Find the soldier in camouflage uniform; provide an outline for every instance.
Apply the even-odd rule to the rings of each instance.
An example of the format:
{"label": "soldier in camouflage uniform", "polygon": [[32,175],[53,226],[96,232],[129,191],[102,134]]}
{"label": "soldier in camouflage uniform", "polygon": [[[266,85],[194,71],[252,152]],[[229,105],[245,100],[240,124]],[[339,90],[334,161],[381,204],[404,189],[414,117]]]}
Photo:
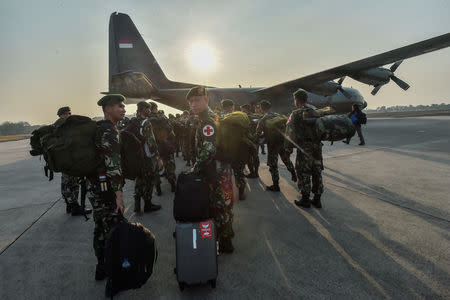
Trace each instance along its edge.
{"label": "soldier in camouflage uniform", "polygon": [[122,188],[125,182],[122,176],[119,137],[119,133],[117,129],[118,122],[123,119],[125,115],[124,96],[117,94],[111,94],[100,99],[97,104],[102,107],[105,117],[103,121],[99,121],[95,139],[95,143],[99,159],[102,163],[97,175],[88,178],[88,185],[87,190],[88,196],[93,208],[93,217],[95,225],[94,230],[93,246],[98,262],[96,268],[95,280],[103,280],[106,276],[104,265],[105,238],[114,224],[114,220],[117,216],[119,211],[123,215],[125,209],[124,205]]}
{"label": "soldier in camouflage uniform", "polygon": [[[259,147],[261,147],[261,154],[265,155],[266,154],[265,149],[265,140],[258,137],[258,150],[259,152]],[[264,116],[264,112],[263,114],[260,104],[256,104],[258,105],[255,105],[255,116],[257,116],[259,120],[260,119]]]}
{"label": "soldier in camouflage uniform", "polygon": [[[300,89],[294,93],[294,101],[297,109],[292,112],[287,123],[286,134],[297,148],[296,166],[298,181],[298,186],[301,193],[301,200],[295,200],[297,206],[309,208],[311,204],[318,208],[322,208],[321,201],[321,195],[323,192],[323,186],[321,173],[323,169],[322,150],[322,143],[318,139],[314,133],[313,128],[316,118],[321,116],[316,112],[314,107],[306,103],[308,98],[307,93]],[[292,143],[286,139],[285,146],[292,148]],[[310,201],[310,195],[311,189],[314,194],[313,201]]]}
{"label": "soldier in camouflage uniform", "polygon": [[[246,181],[244,173],[245,164],[243,163],[233,163],[231,164],[234,176],[235,176],[236,184],[239,190],[239,200],[245,200],[245,196],[244,191],[245,191]],[[226,99],[221,101],[222,111],[222,116],[220,116],[221,120],[226,114],[234,112],[235,108],[235,105],[233,100],[230,99]],[[247,149],[243,149],[243,151],[247,151]]]}
{"label": "soldier in camouflage uniform", "polygon": [[[66,213],[71,213],[72,216],[84,215],[93,212],[89,209],[84,209],[79,205],[78,201],[80,186],[80,178],[62,173],[61,176],[61,192],[62,196],[66,203]],[[65,106],[58,109],[57,114],[59,118],[55,123],[55,125],[61,120],[70,116],[71,112],[70,107]]]}
{"label": "soldier in camouflage uniform", "polygon": [[284,138],[282,134],[277,132],[269,132],[272,130],[277,130],[268,128],[266,122],[271,119],[280,115],[271,111],[271,103],[264,99],[260,104],[262,110],[265,114],[259,122],[257,126],[257,136],[260,137],[264,134],[267,140],[267,147],[268,151],[267,158],[267,164],[272,177],[273,185],[267,187],[267,191],[280,192],[279,184],[278,157],[279,155],[291,175],[291,180],[295,182],[297,181],[294,165],[292,163],[290,159],[290,153],[284,146]]}
{"label": "soldier in camouflage uniform", "polygon": [[[175,193],[176,183],[176,176],[175,172],[176,168],[174,157],[175,145],[175,135],[172,126],[171,126],[168,118],[160,111],[158,111],[158,105],[154,102],[150,102],[150,111],[149,120],[152,124],[155,133],[158,146],[158,151],[163,163],[165,171],[165,176],[171,186],[171,191]],[[157,176],[157,189],[161,183],[160,176]],[[159,188],[158,194],[160,194],[160,186]],[[160,137],[158,140],[158,135]]]}
{"label": "soldier in camouflage uniform", "polygon": [[234,232],[232,226],[233,217],[232,208],[232,201],[225,200],[221,186],[219,184],[219,175],[226,166],[220,162],[216,161],[217,143],[216,137],[217,133],[217,124],[218,118],[210,109],[208,105],[209,101],[205,87],[198,86],[191,88],[186,97],[193,113],[199,117],[196,129],[195,140],[198,151],[198,155],[193,168],[194,172],[205,178],[209,185],[210,191],[210,207],[216,228],[219,242],[219,251],[225,253],[229,253],[233,252],[232,238],[234,237]]}
{"label": "soldier in camouflage uniform", "polygon": [[250,159],[247,165],[250,172],[246,177],[249,178],[259,178],[259,168],[260,162],[258,152],[259,146],[258,142],[258,138],[256,135],[256,128],[259,121],[260,117],[255,114],[251,112],[249,103],[241,106],[241,111],[245,112],[248,116],[250,121],[250,133],[253,138],[253,143],[254,141],[255,146],[250,155]]}
{"label": "soldier in camouflage uniform", "polygon": [[144,153],[145,157],[143,163],[143,171],[142,176],[138,176],[135,181],[135,192],[134,197],[135,203],[134,208],[134,212],[141,213],[141,198],[144,198],[144,212],[158,211],[162,206],[157,204],[152,204],[153,185],[154,187],[155,177],[162,164],[159,156],[157,144],[153,132],[152,124],[148,118],[150,114],[150,104],[144,101],[137,103],[137,108],[136,118],[130,122],[136,122],[137,136],[141,141],[144,146]]}

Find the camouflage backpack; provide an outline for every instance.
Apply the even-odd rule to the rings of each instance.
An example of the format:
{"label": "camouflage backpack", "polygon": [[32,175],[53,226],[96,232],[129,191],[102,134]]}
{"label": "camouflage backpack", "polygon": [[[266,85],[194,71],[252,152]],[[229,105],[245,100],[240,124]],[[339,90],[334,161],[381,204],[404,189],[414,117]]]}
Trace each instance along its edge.
{"label": "camouflage backpack", "polygon": [[153,132],[155,137],[155,139],[158,145],[158,152],[163,155],[175,152],[175,137],[173,134],[173,129],[169,121],[166,117],[160,115],[152,114],[149,118],[153,128]]}
{"label": "camouflage backpack", "polygon": [[351,137],[355,134],[356,130],[351,120],[345,115],[328,115],[320,118],[316,120],[315,127],[316,133],[318,138],[322,141],[330,141],[332,142],[342,140]]}
{"label": "camouflage backpack", "polygon": [[134,180],[142,174],[142,166],[145,157],[144,152],[144,141],[142,136],[140,133],[141,124],[137,118],[133,118],[128,122],[127,126],[120,131],[121,157],[121,165],[122,173],[123,177],[127,179]]}
{"label": "camouflage backpack", "polygon": [[99,163],[96,153],[95,142],[95,136],[97,127],[97,123],[89,118],[84,116],[72,115],[67,118],[58,120],[54,125],[44,126],[33,132],[33,136],[30,140],[32,151],[29,152],[33,155],[43,155],[46,162],[45,171],[50,171],[50,179],[52,179],[52,172],[62,172],[69,175],[79,177],[91,175],[96,173]]}
{"label": "camouflage backpack", "polygon": [[266,119],[265,122],[265,130],[264,134],[266,138],[269,143],[273,143],[282,142],[284,138],[284,134],[286,130],[286,124],[288,119],[289,118],[284,115],[280,114],[276,114],[274,117]]}
{"label": "camouflage backpack", "polygon": [[247,163],[249,159],[249,154],[252,147],[255,147],[252,141],[252,138],[250,132],[250,121],[246,113],[237,111],[225,115],[219,122],[218,131],[218,160],[234,163]]}

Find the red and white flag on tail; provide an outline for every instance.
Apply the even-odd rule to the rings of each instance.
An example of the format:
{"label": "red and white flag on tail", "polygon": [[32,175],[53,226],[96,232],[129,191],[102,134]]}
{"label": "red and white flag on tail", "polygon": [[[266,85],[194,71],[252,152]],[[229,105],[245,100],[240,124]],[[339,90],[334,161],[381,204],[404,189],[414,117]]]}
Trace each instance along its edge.
{"label": "red and white flag on tail", "polygon": [[133,48],[133,44],[131,40],[119,40],[119,48]]}

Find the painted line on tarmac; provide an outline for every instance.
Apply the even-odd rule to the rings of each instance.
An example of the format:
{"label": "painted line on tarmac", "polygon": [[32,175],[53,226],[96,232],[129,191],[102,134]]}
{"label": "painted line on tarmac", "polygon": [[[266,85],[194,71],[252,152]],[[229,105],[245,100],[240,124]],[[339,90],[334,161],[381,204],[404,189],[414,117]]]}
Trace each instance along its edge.
{"label": "painted line on tarmac", "polygon": [[9,244],[0,252],[0,256],[20,238],[35,224],[49,211],[63,198],[60,198],[55,201],[54,201],[52,205],[48,208],[34,221],[19,235]]}
{"label": "painted line on tarmac", "polygon": [[289,289],[292,289],[292,287],[288,278],[284,272],[284,271],[279,260],[278,259],[267,237],[266,232],[263,232],[266,244],[280,272],[280,273],[284,280],[286,284]]}

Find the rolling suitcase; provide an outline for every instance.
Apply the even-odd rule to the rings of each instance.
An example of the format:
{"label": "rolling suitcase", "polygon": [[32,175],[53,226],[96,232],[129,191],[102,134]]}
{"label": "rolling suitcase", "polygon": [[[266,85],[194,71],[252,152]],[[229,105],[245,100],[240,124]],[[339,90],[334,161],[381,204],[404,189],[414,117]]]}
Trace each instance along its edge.
{"label": "rolling suitcase", "polygon": [[205,220],[207,221],[192,223],[177,223],[175,232],[176,248],[176,266],[175,271],[180,289],[183,290],[186,285],[203,284],[209,283],[215,289],[218,271],[217,264],[217,247],[214,224],[212,220]]}

